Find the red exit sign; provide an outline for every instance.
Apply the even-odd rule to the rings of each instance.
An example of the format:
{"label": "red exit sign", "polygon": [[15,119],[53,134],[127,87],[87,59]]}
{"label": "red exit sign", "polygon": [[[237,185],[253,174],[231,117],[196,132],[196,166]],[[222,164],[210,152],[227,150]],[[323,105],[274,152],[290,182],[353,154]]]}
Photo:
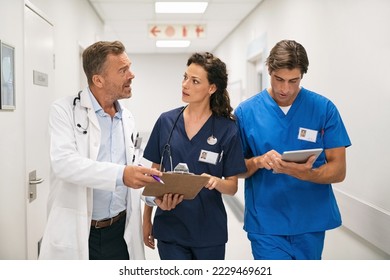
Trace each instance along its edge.
{"label": "red exit sign", "polygon": [[148,28],[149,38],[168,39],[183,39],[206,38],[206,29],[205,25],[197,24],[185,24],[181,25],[175,24],[169,25],[171,24],[149,24]]}

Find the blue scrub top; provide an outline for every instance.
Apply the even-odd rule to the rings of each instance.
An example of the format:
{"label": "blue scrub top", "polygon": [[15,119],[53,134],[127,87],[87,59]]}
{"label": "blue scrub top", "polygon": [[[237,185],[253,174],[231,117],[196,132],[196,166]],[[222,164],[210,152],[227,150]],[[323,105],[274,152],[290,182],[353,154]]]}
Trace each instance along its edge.
{"label": "blue scrub top", "polygon": [[[179,163],[187,163],[190,172],[198,175],[205,173],[218,177],[225,177],[234,176],[240,173],[246,172],[246,168],[237,126],[235,122],[223,117],[211,116],[196,135],[190,141],[185,131],[183,114],[181,112],[183,108],[178,108],[162,114],[156,122],[144,152],[144,157],[150,161],[159,164],[170,133],[173,132],[169,142],[172,155],[173,169]],[[156,239],[168,242],[175,242],[183,246],[198,247],[216,246],[227,243],[227,217],[221,194],[218,190],[210,190],[203,188],[194,200],[185,200],[174,209],[170,211],[164,211],[157,207],[153,225],[153,234]],[[216,164],[198,161],[202,150],[218,153],[218,159]],[[168,153],[164,153],[163,167],[166,171],[170,171],[170,163]],[[213,135],[217,138],[217,142],[214,146],[207,143],[207,139]],[[178,121],[173,129],[175,120]]]}
{"label": "blue scrub top", "polygon": [[[241,103],[235,111],[243,145],[245,157],[249,158],[259,156],[273,149],[281,154],[285,151],[318,148],[328,149],[340,147],[349,147],[351,143],[342,120],[336,107],[330,100],[314,92],[302,88],[287,114],[284,113],[266,90]],[[330,184],[317,184],[300,180],[286,174],[276,174],[269,170],[262,168],[245,180],[245,206],[244,229],[248,232],[263,234],[290,235],[322,231],[341,225],[341,216]],[[308,141],[298,137],[302,128],[317,132],[316,140]],[[326,163],[325,155],[323,151],[314,164],[313,169]]]}

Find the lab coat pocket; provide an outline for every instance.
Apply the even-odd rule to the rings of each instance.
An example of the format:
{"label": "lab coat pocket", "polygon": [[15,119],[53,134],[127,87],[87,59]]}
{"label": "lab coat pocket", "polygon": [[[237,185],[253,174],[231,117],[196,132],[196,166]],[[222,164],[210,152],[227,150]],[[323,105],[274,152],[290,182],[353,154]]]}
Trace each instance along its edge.
{"label": "lab coat pocket", "polygon": [[48,224],[52,226],[47,233],[50,236],[51,244],[56,247],[61,247],[65,250],[73,248],[77,250],[81,243],[86,242],[83,240],[88,240],[89,230],[88,232],[87,227],[88,223],[86,214],[80,212],[74,209],[57,207],[52,210],[48,220]]}

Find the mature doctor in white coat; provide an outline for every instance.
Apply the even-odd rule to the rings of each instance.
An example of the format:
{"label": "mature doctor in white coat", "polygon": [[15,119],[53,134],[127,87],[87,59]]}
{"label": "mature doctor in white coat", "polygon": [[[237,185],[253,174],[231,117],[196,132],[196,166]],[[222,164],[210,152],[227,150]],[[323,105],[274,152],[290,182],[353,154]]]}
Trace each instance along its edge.
{"label": "mature doctor in white coat", "polygon": [[88,88],[77,95],[64,98],[53,103],[49,117],[51,172],[50,192],[48,203],[48,218],[38,259],[145,259],[141,221],[141,188],[154,180],[150,175],[162,176],[161,172],[154,169],[138,166],[136,144],[137,135],[133,115],[118,102],[118,99],[131,98],[131,82],[135,76],[130,69],[131,63],[121,42],[97,42],[86,49],[83,54],[83,65],[88,81]]}

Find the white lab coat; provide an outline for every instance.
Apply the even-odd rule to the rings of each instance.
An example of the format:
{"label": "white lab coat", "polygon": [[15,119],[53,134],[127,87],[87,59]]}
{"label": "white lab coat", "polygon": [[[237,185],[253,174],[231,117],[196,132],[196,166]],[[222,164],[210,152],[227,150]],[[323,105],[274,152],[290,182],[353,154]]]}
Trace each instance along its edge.
{"label": "white lab coat", "polygon": [[[49,117],[51,170],[50,191],[48,202],[48,218],[41,246],[39,259],[89,259],[88,241],[92,214],[93,198],[92,200],[93,189],[115,191],[117,174],[122,169],[118,164],[95,161],[99,151],[101,135],[98,120],[93,109],[88,90],[83,90],[80,100],[73,105],[74,97],[67,97],[53,103]],[[145,259],[141,219],[141,190],[129,188],[127,200],[127,210],[126,227],[124,235],[128,248],[130,259]],[[135,124],[132,114],[123,107],[122,121],[124,129],[127,165],[133,164],[133,158],[135,151],[131,137],[135,132]],[[78,123],[89,131],[85,135],[83,129],[76,127]]]}

